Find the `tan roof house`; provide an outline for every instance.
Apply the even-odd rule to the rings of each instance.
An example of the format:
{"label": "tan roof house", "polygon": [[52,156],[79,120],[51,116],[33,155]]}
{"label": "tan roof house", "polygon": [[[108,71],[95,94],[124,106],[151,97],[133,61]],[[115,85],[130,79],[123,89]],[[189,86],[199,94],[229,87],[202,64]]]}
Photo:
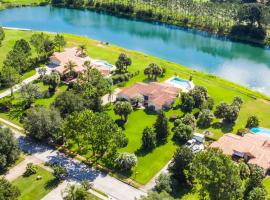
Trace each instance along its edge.
{"label": "tan roof house", "polygon": [[68,61],[71,61],[75,63],[76,65],[75,69],[74,67],[75,72],[80,73],[82,73],[85,69],[83,66],[84,62],[87,61],[91,61],[91,66],[99,70],[102,74],[102,75],[107,76],[110,74],[111,69],[106,67],[105,65],[99,64],[97,63],[99,62],[92,62],[90,58],[87,56],[88,57],[83,57],[79,56],[76,46],[72,48],[67,48],[62,52],[55,52],[50,58],[50,65],[49,67],[63,75],[64,74],[66,73],[65,69],[64,65],[65,66]]}
{"label": "tan roof house", "polygon": [[150,83],[136,83],[132,85],[132,86],[121,91],[118,95],[119,98],[123,98],[129,100],[139,95],[142,95],[144,99],[144,105],[148,106],[152,106],[155,110],[159,110],[163,108],[165,106],[171,106],[174,102],[175,98],[179,95],[180,89],[165,83],[161,83],[154,82]]}
{"label": "tan roof house", "polygon": [[248,133],[243,136],[239,136],[234,134],[229,133],[224,135],[218,140],[219,141],[214,142],[209,146],[213,148],[218,148],[222,150],[225,154],[232,156],[237,156],[245,159],[251,164],[255,164],[263,168],[266,172],[269,170],[270,166],[270,137],[265,135]]}

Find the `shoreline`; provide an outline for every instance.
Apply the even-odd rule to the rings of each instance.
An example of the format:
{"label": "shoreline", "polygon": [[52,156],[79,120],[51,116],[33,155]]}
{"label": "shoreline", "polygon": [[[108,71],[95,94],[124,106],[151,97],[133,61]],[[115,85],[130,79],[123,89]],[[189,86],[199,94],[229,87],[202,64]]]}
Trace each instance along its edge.
{"label": "shoreline", "polygon": [[[248,94],[246,92],[238,91],[239,92],[246,95],[251,97],[252,98],[257,98],[258,96],[266,100],[270,101],[270,96],[261,92],[257,90],[255,90],[250,87],[228,80],[214,74],[198,70],[196,70],[190,67],[182,65],[182,64],[167,60],[167,59],[162,58],[151,55],[148,54],[143,52],[125,48],[114,44],[110,43],[110,46],[114,46],[115,47],[120,48],[126,51],[126,50],[138,53],[138,54],[143,55],[148,57],[150,56],[154,58],[157,58],[164,61],[165,62],[172,63],[185,68],[187,70],[188,70],[190,75],[193,75],[193,72],[201,74],[204,74],[205,76],[217,78],[221,80],[221,81],[225,81],[230,84],[233,84],[235,88],[236,87],[241,87],[242,90],[247,90],[249,91]],[[7,30],[21,31],[38,32],[42,32],[50,34],[57,34],[56,32],[42,31],[31,29],[22,28],[14,27],[2,27]],[[63,34],[64,34],[77,37],[81,37],[89,40],[99,42],[99,43],[103,41],[93,39],[87,36],[83,35],[78,35],[62,32],[60,33]]]}

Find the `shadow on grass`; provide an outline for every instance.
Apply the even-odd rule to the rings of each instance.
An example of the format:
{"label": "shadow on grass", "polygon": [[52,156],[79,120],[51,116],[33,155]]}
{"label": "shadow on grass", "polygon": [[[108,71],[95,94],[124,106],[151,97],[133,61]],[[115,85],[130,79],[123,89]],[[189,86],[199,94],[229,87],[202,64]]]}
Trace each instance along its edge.
{"label": "shadow on grass", "polygon": [[146,108],[145,110],[144,108],[144,112],[148,115],[157,115],[157,112],[153,110],[149,109]]}
{"label": "shadow on grass", "polygon": [[50,190],[56,188],[60,182],[58,179],[54,178],[55,179],[52,179],[47,182],[46,183],[45,188],[46,190]]}
{"label": "shadow on grass", "polygon": [[178,183],[173,187],[172,195],[171,193],[172,197],[174,197],[176,199],[181,199],[186,195],[192,192],[192,187],[189,187],[185,185],[182,185]]}
{"label": "shadow on grass", "polygon": [[235,124],[233,123],[229,123],[222,121],[224,122],[216,122],[212,124],[212,128],[215,129],[219,129],[223,132],[221,133],[228,133],[232,131]]}
{"label": "shadow on grass", "polygon": [[126,122],[125,121],[121,119],[117,119],[116,121],[115,119],[115,123],[124,130],[125,130],[125,126]]}

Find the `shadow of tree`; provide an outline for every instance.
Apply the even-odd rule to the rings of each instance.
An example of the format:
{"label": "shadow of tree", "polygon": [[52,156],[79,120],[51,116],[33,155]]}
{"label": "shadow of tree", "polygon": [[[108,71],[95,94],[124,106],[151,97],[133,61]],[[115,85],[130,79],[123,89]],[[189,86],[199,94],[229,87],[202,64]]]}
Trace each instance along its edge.
{"label": "shadow of tree", "polygon": [[212,124],[212,128],[215,129],[219,129],[223,132],[221,133],[228,133],[232,131],[235,124],[233,123],[228,123],[223,121],[221,122],[216,122]]}
{"label": "shadow of tree", "polygon": [[60,182],[58,179],[54,178],[55,179],[52,179],[47,182],[46,183],[45,188],[46,190],[50,190],[56,188],[57,186]]}

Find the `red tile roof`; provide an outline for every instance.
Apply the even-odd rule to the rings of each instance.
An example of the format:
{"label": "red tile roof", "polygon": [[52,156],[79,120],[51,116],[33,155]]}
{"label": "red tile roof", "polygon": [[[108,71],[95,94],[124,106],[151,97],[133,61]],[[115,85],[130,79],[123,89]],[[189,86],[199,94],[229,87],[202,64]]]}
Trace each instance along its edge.
{"label": "red tile roof", "polygon": [[258,134],[253,134],[249,133],[244,135],[245,136],[240,136],[233,134],[230,133],[223,135],[218,141],[214,142],[209,146],[213,148],[218,148],[222,150],[225,154],[229,155],[233,155],[235,151],[236,152],[239,152],[249,156],[250,158],[248,162],[248,163],[255,164],[267,170],[270,168],[270,137]]}
{"label": "red tile roof", "polygon": [[136,83],[134,84],[130,87],[123,90],[119,93],[119,96],[125,97],[131,99],[139,95],[147,96],[148,98],[148,104],[153,104],[161,108],[167,103],[172,103],[179,93],[180,89],[165,83],[161,83],[153,82],[148,84],[144,83]]}

